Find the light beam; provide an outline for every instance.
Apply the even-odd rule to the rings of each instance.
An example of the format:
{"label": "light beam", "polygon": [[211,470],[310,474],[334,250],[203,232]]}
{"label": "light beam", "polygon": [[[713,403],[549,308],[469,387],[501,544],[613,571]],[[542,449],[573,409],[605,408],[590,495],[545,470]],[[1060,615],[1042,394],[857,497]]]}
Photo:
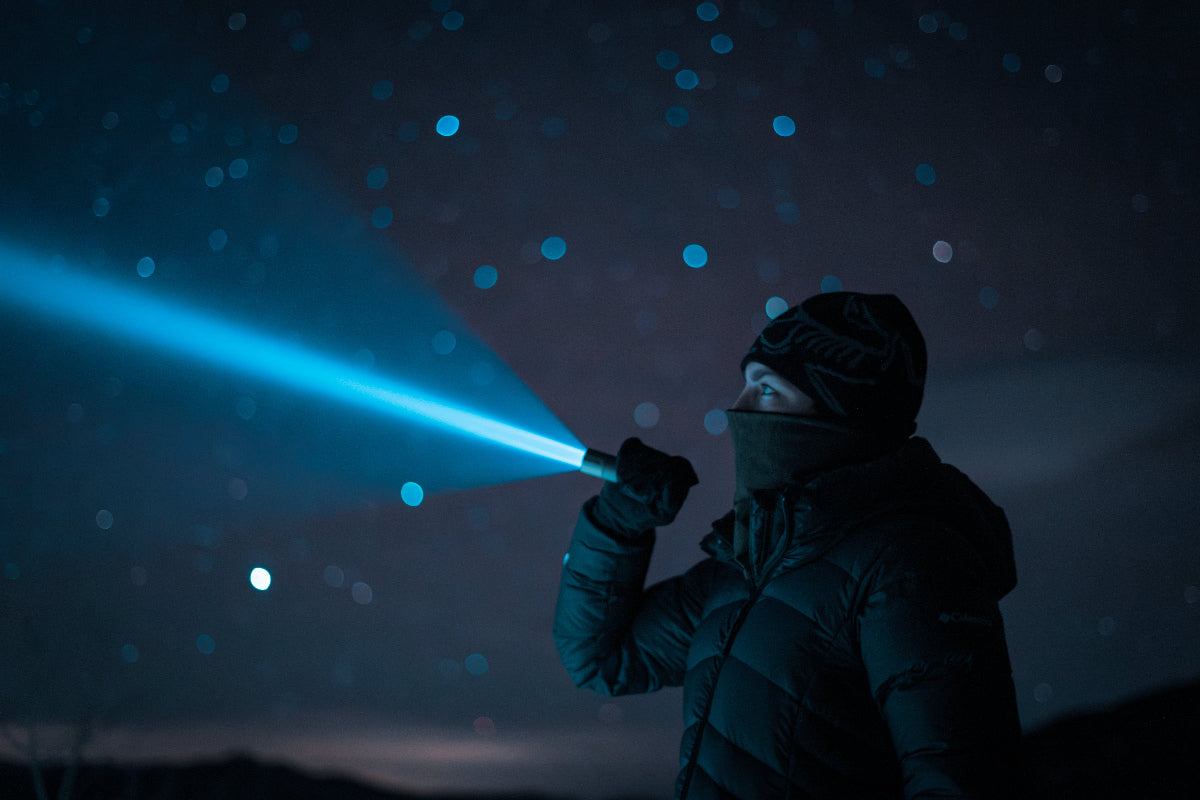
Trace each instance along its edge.
{"label": "light beam", "polygon": [[559,441],[451,403],[398,380],[391,380],[233,323],[84,274],[72,272],[37,257],[6,247],[0,247],[0,299],[36,312],[130,339],[139,343],[264,378],[297,389],[374,410],[437,425],[561,463],[577,471],[584,465],[585,449],[576,441]]}

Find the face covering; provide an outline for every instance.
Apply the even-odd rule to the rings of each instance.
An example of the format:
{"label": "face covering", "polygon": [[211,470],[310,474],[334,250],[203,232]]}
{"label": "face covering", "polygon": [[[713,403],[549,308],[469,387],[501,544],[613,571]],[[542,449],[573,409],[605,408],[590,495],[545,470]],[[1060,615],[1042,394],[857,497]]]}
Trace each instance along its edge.
{"label": "face covering", "polygon": [[802,486],[824,472],[873,459],[896,447],[903,439],[816,418],[776,413],[732,410],[726,412],[734,447],[736,483],[734,499],[735,524],[734,553],[741,559],[748,550],[748,520],[755,493],[781,490],[793,486]]}

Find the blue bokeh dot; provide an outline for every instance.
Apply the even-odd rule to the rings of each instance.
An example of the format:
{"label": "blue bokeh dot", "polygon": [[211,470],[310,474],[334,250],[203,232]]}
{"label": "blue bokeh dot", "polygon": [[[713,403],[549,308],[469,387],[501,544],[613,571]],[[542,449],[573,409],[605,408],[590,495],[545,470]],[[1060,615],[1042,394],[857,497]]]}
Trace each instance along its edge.
{"label": "blue bokeh dot", "polygon": [[449,137],[457,133],[460,127],[460,122],[458,118],[452,115],[445,115],[438,120],[436,126],[437,133],[445,137]]}
{"label": "blue bokeh dot", "polygon": [[497,283],[498,277],[498,272],[495,267],[488,265],[482,265],[475,270],[474,275],[474,282],[475,286],[481,289],[490,289]]}
{"label": "blue bokeh dot", "polygon": [[392,96],[394,89],[394,84],[389,80],[379,80],[372,86],[372,98],[380,100],[386,100]]}
{"label": "blue bokeh dot", "polygon": [[880,58],[869,58],[864,61],[864,71],[869,77],[876,78],[882,77],[885,73],[885,64]]}
{"label": "blue bokeh dot", "polygon": [[278,139],[280,143],[287,144],[294,143],[298,138],[298,127],[294,124],[286,124],[281,126],[278,132]]}
{"label": "blue bokeh dot", "polygon": [[990,286],[986,286],[979,292],[979,301],[982,306],[988,309],[995,309],[999,302],[999,294],[996,289]]}
{"label": "blue bokeh dot", "polygon": [[366,181],[369,188],[376,189],[381,189],[388,183],[388,173],[387,169],[381,166],[376,166],[369,170],[367,174]]}
{"label": "blue bokeh dot", "polygon": [[394,216],[392,209],[387,206],[380,206],[373,211],[371,217],[372,224],[375,228],[382,229],[388,227],[393,220]]}
{"label": "blue bokeh dot", "polygon": [[567,247],[565,242],[562,238],[555,236],[546,238],[542,243],[540,249],[543,256],[549,260],[559,260],[565,255]]}
{"label": "blue bokeh dot", "polygon": [[140,259],[137,263],[136,269],[139,276],[145,278],[150,277],[155,272],[156,264],[153,258],[147,256]]}
{"label": "blue bokeh dot", "polygon": [[442,25],[446,30],[455,31],[460,29],[463,25],[465,20],[463,14],[457,11],[450,11],[442,17]]}
{"label": "blue bokeh dot", "polygon": [[841,280],[835,275],[827,275],[822,279],[819,290],[823,293],[839,292],[843,290],[843,285]]}
{"label": "blue bokeh dot", "polygon": [[679,66],[681,60],[678,54],[671,50],[661,50],[656,57],[656,63],[662,68],[668,70],[672,70]]}
{"label": "blue bokeh dot", "polygon": [[932,185],[936,180],[936,172],[932,166],[928,164],[923,163],[918,165],[915,171],[915,176],[918,182],[926,186]]}
{"label": "blue bokeh dot", "polygon": [[702,246],[698,244],[689,244],[683,249],[682,256],[686,265],[692,268],[697,269],[705,266],[708,261],[708,255],[706,249]]}
{"label": "blue bokeh dot", "polygon": [[210,636],[206,634],[200,634],[196,640],[196,646],[200,653],[207,655],[212,654],[215,650],[215,640]]}
{"label": "blue bokeh dot", "polygon": [[687,110],[679,106],[671,106],[666,113],[666,121],[673,127],[677,128],[686,125],[690,118]]}
{"label": "blue bokeh dot", "polygon": [[1016,73],[1020,68],[1022,63],[1019,55],[1012,53],[1008,53],[1003,56],[1002,63],[1005,70],[1011,73]]}
{"label": "blue bokeh dot", "polygon": [[719,9],[713,2],[703,2],[697,6],[696,12],[698,17],[702,20],[708,22],[717,19],[720,13]]}
{"label": "blue bokeh dot", "polygon": [[424,490],[419,484],[410,481],[403,484],[401,488],[401,498],[404,503],[412,508],[418,506],[422,503],[424,496]]}
{"label": "blue bokeh dot", "polygon": [[785,115],[781,115],[774,118],[772,125],[774,132],[782,137],[789,137],[795,134],[796,130],[796,126],[795,121],[789,116]]}
{"label": "blue bokeh dot", "polygon": [[678,72],[675,77],[675,81],[679,87],[686,90],[690,90],[696,88],[699,84],[699,79],[696,73],[689,69],[683,69]]}
{"label": "blue bokeh dot", "polygon": [[711,48],[718,54],[728,54],[733,48],[733,40],[727,35],[723,34],[719,34],[711,38],[710,44]]}

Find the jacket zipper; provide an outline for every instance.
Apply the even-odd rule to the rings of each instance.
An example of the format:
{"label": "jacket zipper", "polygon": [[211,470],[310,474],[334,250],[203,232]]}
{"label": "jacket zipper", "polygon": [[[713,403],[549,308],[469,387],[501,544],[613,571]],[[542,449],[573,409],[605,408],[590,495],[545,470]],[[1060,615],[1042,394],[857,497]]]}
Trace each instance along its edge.
{"label": "jacket zipper", "polygon": [[[737,635],[768,581],[768,577],[782,559],[792,539],[794,528],[791,518],[789,503],[784,502],[772,509],[771,519],[763,521],[773,525],[777,514],[783,513],[785,529],[781,541],[776,543],[775,550],[763,565],[761,574],[755,575],[753,570],[742,566],[743,573],[751,589],[751,593],[739,611],[721,652],[720,661],[713,679],[713,690],[698,722],[699,727],[696,738],[690,750],[685,777],[679,793],[680,800],[685,800],[697,766],[698,754],[716,693],[715,689],[725,662],[731,650]],[[738,563],[736,559],[732,563]]]}
{"label": "jacket zipper", "polygon": [[762,590],[762,586],[754,586],[751,593],[740,609],[720,654],[720,660],[713,678],[713,689],[698,722],[698,732],[689,754],[687,769],[679,795],[680,800],[686,799],[697,765],[697,758],[716,693],[715,689],[725,662],[732,648],[735,639],[743,623],[756,602]]}

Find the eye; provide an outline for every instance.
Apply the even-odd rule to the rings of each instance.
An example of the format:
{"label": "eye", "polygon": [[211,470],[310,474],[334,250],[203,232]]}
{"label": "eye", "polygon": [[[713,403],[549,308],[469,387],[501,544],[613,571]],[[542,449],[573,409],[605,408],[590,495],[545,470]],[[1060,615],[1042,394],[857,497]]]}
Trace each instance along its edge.
{"label": "eye", "polygon": [[763,383],[765,384],[761,384],[761,393],[764,395],[776,394],[776,390],[768,384]]}

